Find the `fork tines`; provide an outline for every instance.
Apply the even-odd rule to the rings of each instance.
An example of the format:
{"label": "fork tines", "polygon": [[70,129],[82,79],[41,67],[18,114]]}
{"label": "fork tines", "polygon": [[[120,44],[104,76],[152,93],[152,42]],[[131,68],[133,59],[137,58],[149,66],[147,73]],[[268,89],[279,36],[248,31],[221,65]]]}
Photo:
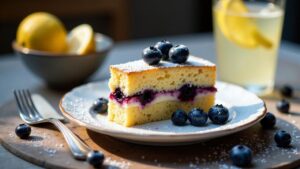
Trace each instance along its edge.
{"label": "fork tines", "polygon": [[15,90],[13,91],[17,104],[20,114],[21,118],[25,121],[29,121],[31,119],[38,118],[38,114],[34,104],[32,98],[30,91],[27,89],[22,89],[20,90]]}

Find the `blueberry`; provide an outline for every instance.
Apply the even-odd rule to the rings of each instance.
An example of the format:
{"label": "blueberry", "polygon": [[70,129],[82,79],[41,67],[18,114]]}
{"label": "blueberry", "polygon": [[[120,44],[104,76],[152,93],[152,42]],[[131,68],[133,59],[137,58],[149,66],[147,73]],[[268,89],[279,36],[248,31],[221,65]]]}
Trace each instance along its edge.
{"label": "blueberry", "polygon": [[252,158],[252,150],[248,147],[244,145],[237,145],[233,147],[230,152],[230,157],[234,165],[239,166],[249,166],[251,164]]}
{"label": "blueberry", "polygon": [[196,90],[197,90],[196,86],[194,86],[190,84],[186,84],[182,86],[179,90],[180,94],[179,92],[178,99],[181,101],[193,101],[196,95]]}
{"label": "blueberry", "polygon": [[218,104],[209,109],[208,115],[209,119],[213,122],[211,123],[218,124],[225,124],[228,120],[229,116],[229,112],[228,109],[221,104]]}
{"label": "blueberry", "polygon": [[173,44],[171,42],[164,40],[161,41],[156,43],[155,46],[155,47],[161,51],[163,55],[162,56],[162,60],[168,60],[169,58],[169,51],[173,46]]}
{"label": "blueberry", "polygon": [[281,87],[280,90],[280,94],[285,97],[292,97],[293,95],[293,88],[292,87],[288,85],[285,85]]}
{"label": "blueberry", "polygon": [[87,156],[87,160],[90,164],[96,168],[100,168],[102,165],[105,158],[104,154],[98,151],[92,151],[90,152],[89,152]]}
{"label": "blueberry", "polygon": [[265,116],[260,122],[263,128],[270,129],[274,127],[276,123],[276,118],[272,113],[268,112],[267,113]]}
{"label": "blueberry", "polygon": [[27,124],[20,124],[16,127],[15,132],[16,134],[19,138],[24,139],[28,138],[30,135],[31,131],[31,127]]}
{"label": "blueberry", "polygon": [[185,112],[182,110],[179,109],[174,112],[173,113],[171,119],[174,125],[181,126],[185,125],[187,120],[187,116]]}
{"label": "blueberry", "polygon": [[277,110],[283,113],[289,113],[289,110],[290,106],[289,102],[284,99],[282,100],[278,102],[277,102],[276,106]]}
{"label": "blueberry", "polygon": [[108,105],[106,104],[108,104],[108,100],[104,98],[99,98],[93,103],[92,110],[94,113],[103,113],[107,112]]}
{"label": "blueberry", "polygon": [[149,47],[144,49],[142,55],[143,58],[145,62],[149,64],[150,65],[155,65],[159,63],[162,58],[162,54],[163,55],[160,50],[152,46]]}
{"label": "blueberry", "polygon": [[142,105],[147,105],[145,104],[149,103],[154,100],[155,96],[154,92],[153,91],[148,89],[148,90],[143,91],[143,93],[139,95],[139,99]]}
{"label": "blueberry", "polygon": [[196,126],[203,126],[207,124],[208,116],[203,110],[198,108],[195,108],[191,110],[188,114],[188,120],[190,121],[191,125]]}
{"label": "blueberry", "polygon": [[171,62],[176,63],[185,63],[187,61],[189,54],[189,49],[184,45],[177,45],[173,47],[172,47],[169,52],[169,55]]}
{"label": "blueberry", "polygon": [[278,147],[288,147],[290,145],[291,141],[291,135],[285,131],[281,130],[279,131],[277,131],[274,136],[275,142],[276,142]]}

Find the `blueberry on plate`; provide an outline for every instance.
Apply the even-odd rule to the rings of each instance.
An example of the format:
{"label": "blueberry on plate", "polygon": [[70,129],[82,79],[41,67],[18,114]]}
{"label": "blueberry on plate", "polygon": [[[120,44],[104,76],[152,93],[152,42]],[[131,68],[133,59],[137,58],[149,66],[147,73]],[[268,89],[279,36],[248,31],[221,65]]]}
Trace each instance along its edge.
{"label": "blueberry on plate", "polygon": [[277,131],[274,136],[274,139],[277,144],[278,147],[288,147],[290,145],[291,141],[291,136],[288,132],[281,130],[279,131]]}
{"label": "blueberry on plate", "polygon": [[213,122],[211,123],[218,124],[224,124],[228,121],[229,117],[229,110],[221,104],[218,104],[209,109],[208,115],[209,119]]}
{"label": "blueberry on plate", "polygon": [[289,113],[289,110],[290,106],[289,102],[284,99],[282,100],[278,102],[277,102],[276,106],[277,110],[283,113]]}
{"label": "blueberry on plate", "polygon": [[92,166],[96,168],[100,168],[101,167],[103,163],[105,158],[104,154],[98,151],[92,151],[88,153],[87,156],[87,160]]}
{"label": "blueberry on plate", "polygon": [[162,55],[162,60],[168,60],[169,58],[169,51],[173,46],[173,44],[171,42],[164,40],[157,42],[154,47],[155,47],[161,51]]}
{"label": "blueberry on plate", "polygon": [[169,52],[169,55],[171,62],[176,63],[180,63],[178,64],[185,63],[187,61],[189,54],[189,49],[184,45],[177,45],[173,47],[172,47]]}
{"label": "blueberry on plate", "polygon": [[27,124],[20,124],[16,127],[15,132],[16,134],[19,138],[24,139],[28,138],[30,135],[31,131],[31,127]]}
{"label": "blueberry on plate", "polygon": [[274,127],[276,123],[276,118],[272,113],[268,112],[267,112],[265,116],[260,122],[260,124],[261,124],[263,128],[270,129]]}
{"label": "blueberry on plate", "polygon": [[187,118],[186,112],[185,112],[182,110],[179,109],[174,112],[173,113],[171,119],[173,124],[178,126],[182,126],[186,124]]}
{"label": "blueberry on plate", "polygon": [[162,54],[160,50],[152,46],[149,47],[144,49],[142,53],[142,57],[144,61],[150,65],[155,65],[159,63],[162,58]]}
{"label": "blueberry on plate", "polygon": [[208,116],[203,110],[198,108],[195,108],[191,110],[188,114],[188,120],[190,121],[191,125],[196,126],[203,126],[207,124]]}
{"label": "blueberry on plate", "polygon": [[230,152],[230,157],[234,165],[239,166],[249,166],[251,164],[252,158],[252,150],[248,147],[244,145],[237,145],[233,147]]}
{"label": "blueberry on plate", "polygon": [[293,95],[293,88],[292,87],[288,85],[285,85],[281,87],[279,91],[280,91],[280,94],[285,97],[292,97]]}
{"label": "blueberry on plate", "polygon": [[108,100],[104,98],[98,98],[93,104],[91,109],[93,112],[94,113],[103,113],[107,112],[108,105],[106,104],[108,104]]}

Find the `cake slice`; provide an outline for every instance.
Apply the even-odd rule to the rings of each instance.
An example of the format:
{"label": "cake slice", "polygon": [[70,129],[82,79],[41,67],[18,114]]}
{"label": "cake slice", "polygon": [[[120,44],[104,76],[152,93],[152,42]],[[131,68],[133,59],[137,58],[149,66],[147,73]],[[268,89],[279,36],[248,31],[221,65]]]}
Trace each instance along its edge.
{"label": "cake slice", "polygon": [[203,59],[191,56],[188,59],[184,64],[179,64],[166,61],[162,61],[157,65],[153,66],[146,63],[142,60],[139,60],[117,65],[112,65],[110,68],[111,77],[109,83],[110,92],[108,108],[108,119],[124,126],[131,126],[161,120],[170,119],[173,112],[180,108],[185,111],[189,111],[193,108],[200,108],[206,111],[214,104],[214,99],[216,88],[214,87],[216,79],[216,68],[215,64]]}

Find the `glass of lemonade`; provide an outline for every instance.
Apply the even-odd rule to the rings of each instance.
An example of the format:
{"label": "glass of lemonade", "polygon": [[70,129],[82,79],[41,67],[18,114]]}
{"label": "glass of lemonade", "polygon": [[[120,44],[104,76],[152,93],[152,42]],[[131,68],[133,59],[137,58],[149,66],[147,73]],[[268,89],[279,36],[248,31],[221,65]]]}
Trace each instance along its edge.
{"label": "glass of lemonade", "polygon": [[216,44],[218,73],[220,80],[237,84],[257,94],[262,95],[267,94],[272,92],[274,84],[277,60],[277,55],[281,37],[284,14],[284,10],[285,0],[214,0],[213,5],[213,12],[214,34]]}

